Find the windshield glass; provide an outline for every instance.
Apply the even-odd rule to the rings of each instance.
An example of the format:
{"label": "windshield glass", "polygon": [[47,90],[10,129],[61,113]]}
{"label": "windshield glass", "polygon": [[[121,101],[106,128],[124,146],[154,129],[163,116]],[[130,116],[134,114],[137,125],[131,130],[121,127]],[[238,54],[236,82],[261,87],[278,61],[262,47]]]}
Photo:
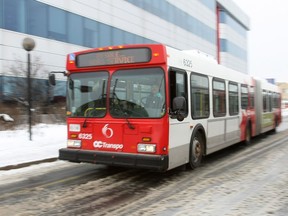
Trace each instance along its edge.
{"label": "windshield glass", "polygon": [[67,115],[75,117],[103,117],[106,113],[106,95],[107,89],[108,71],[101,71],[99,72],[79,73],[71,74],[68,79],[67,90]]}
{"label": "windshield glass", "polygon": [[109,105],[110,103],[110,113],[113,117],[118,118],[158,118],[163,116],[165,112],[165,86],[164,71],[160,68],[146,68],[144,69],[140,69],[120,70],[115,72],[112,76],[110,90]]}

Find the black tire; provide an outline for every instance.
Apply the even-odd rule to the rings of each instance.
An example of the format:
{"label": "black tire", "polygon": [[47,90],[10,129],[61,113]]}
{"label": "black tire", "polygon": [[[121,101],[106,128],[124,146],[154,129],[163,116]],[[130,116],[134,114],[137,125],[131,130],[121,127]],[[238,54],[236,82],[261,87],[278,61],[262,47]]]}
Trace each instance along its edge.
{"label": "black tire", "polygon": [[192,139],[190,145],[190,157],[189,164],[192,170],[200,166],[203,157],[204,151],[204,143],[203,138],[200,132],[198,130],[195,135]]}

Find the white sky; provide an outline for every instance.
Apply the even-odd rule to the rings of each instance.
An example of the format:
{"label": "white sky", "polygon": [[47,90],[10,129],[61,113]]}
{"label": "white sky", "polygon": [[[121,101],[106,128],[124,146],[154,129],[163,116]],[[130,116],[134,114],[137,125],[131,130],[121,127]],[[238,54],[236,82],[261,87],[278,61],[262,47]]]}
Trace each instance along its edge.
{"label": "white sky", "polygon": [[275,78],[276,82],[288,82],[288,1],[284,0],[233,0],[250,18],[250,30],[248,34],[248,70],[251,75],[263,78]]}

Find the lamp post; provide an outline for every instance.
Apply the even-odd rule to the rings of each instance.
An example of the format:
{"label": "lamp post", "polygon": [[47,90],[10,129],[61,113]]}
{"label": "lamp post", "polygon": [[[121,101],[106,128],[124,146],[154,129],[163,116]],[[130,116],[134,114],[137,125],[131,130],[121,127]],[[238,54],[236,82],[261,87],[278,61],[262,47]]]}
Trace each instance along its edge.
{"label": "lamp post", "polygon": [[24,39],[22,44],[23,48],[27,51],[27,92],[28,110],[28,115],[29,133],[29,139],[31,142],[32,138],[32,129],[31,131],[32,125],[32,115],[31,111],[32,107],[31,92],[31,72],[30,55],[30,51],[32,51],[33,50],[35,46],[35,41],[31,38],[27,37],[25,38]]}

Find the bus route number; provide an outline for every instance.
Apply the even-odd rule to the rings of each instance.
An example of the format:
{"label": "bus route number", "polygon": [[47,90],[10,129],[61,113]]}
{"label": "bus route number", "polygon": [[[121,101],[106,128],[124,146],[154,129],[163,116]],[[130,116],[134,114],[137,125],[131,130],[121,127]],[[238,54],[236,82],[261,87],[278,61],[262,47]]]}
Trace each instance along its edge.
{"label": "bus route number", "polygon": [[192,60],[184,59],[183,60],[183,64],[184,66],[192,68],[193,67]]}

